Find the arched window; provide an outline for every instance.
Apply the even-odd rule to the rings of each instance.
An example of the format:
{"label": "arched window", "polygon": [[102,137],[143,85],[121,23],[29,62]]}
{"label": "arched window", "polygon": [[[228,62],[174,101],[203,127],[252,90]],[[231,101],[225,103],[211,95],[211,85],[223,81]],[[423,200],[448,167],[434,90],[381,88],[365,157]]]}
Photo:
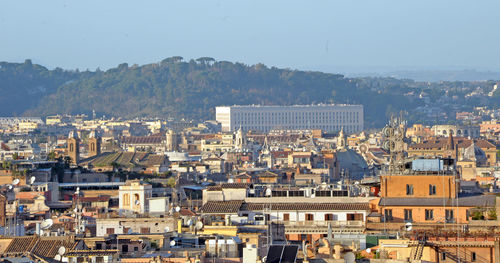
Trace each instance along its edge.
{"label": "arched window", "polygon": [[90,149],[93,153],[95,150],[95,144],[93,141],[90,146]]}
{"label": "arched window", "polygon": [[74,144],[72,143],[70,143],[69,147],[70,145],[69,149],[70,147],[69,151],[72,152],[74,151]]}
{"label": "arched window", "polygon": [[134,205],[137,205],[139,203],[136,201],[140,201],[140,199],[139,194],[135,193],[137,194],[134,194]]}

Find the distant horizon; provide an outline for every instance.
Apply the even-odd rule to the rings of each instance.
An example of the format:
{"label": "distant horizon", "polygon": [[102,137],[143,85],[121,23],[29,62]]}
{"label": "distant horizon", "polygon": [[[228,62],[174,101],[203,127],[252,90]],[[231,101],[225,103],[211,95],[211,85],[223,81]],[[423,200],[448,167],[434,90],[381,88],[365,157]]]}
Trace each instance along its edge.
{"label": "distant horizon", "polygon": [[[251,64],[241,61],[236,61],[220,60],[214,57],[214,61],[227,61],[233,63],[240,63],[248,65],[264,64],[267,68],[275,67],[283,69],[287,69],[303,71],[312,71],[333,74],[340,74],[346,77],[390,77],[398,79],[409,79],[417,81],[477,81],[500,80],[500,70],[496,71],[487,69],[481,70],[476,69],[451,67],[442,69],[434,67],[425,68],[407,67],[408,68],[400,67],[359,67],[359,70],[353,70],[357,67],[350,66],[344,67],[330,67],[323,65],[322,66],[293,68],[284,66],[269,65],[261,62]],[[164,59],[177,56],[177,55],[163,58],[160,60],[142,64],[127,62],[121,62],[114,66],[108,68],[98,67],[94,69],[80,68],[66,68],[55,65],[46,65],[36,60],[28,58],[17,61],[0,61],[7,63],[23,63],[28,59],[34,64],[42,66],[50,70],[60,68],[64,70],[72,71],[76,70],[83,71],[97,72],[97,69],[104,71],[117,67],[121,64],[144,66],[145,65],[159,63]],[[495,76],[492,78],[469,77],[460,80],[457,76],[449,77],[455,73],[469,73],[473,76]],[[188,62],[192,59],[195,60],[198,58],[187,58],[183,56],[183,62]],[[414,78],[417,75],[422,76]],[[444,76],[440,78],[435,76]]]}

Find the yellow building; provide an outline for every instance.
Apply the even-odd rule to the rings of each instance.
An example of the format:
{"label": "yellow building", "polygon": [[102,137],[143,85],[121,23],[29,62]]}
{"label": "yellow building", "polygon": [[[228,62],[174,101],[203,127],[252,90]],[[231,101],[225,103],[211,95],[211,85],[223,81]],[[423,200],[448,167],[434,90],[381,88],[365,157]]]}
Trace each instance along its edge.
{"label": "yellow building", "polygon": [[152,187],[150,184],[144,183],[139,180],[128,180],[125,185],[119,187],[119,205],[120,211],[129,211],[137,213],[145,213],[149,212],[149,204],[148,199],[152,197]]}

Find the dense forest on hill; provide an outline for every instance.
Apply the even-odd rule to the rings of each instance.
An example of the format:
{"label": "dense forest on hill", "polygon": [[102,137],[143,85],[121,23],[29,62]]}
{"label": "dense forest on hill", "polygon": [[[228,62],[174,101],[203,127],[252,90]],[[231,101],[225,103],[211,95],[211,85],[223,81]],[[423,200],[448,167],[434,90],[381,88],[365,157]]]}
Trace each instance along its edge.
{"label": "dense forest on hill", "polygon": [[[171,117],[203,120],[215,118],[215,106],[239,104],[282,105],[320,103],[347,103],[364,105],[366,127],[381,127],[389,114],[403,110],[410,112],[429,103],[418,95],[425,93],[431,101],[436,101],[443,96],[465,98],[465,94],[472,89],[480,88],[487,92],[495,82],[456,82],[432,84],[388,78],[346,78],[342,75],[268,67],[262,64],[250,65],[215,60],[208,57],[185,61],[180,57],[171,57],[160,62],[141,66],[124,64],[105,71],[71,71],[58,68],[49,70],[28,60],[24,63],[0,62],[0,116],[41,116],[66,113],[90,113],[93,109],[99,114],[118,117]],[[484,105],[499,106],[498,98],[500,94],[496,92],[494,97],[481,101]],[[478,100],[465,101],[464,105],[473,104]],[[423,117],[416,115],[415,120]]]}

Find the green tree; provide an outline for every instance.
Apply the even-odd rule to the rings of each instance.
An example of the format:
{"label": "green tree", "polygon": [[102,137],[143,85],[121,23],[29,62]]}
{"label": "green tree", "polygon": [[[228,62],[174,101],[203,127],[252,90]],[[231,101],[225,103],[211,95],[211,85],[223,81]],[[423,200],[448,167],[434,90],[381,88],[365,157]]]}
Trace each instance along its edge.
{"label": "green tree", "polygon": [[174,176],[172,176],[167,179],[167,183],[166,183],[169,188],[175,188],[176,184],[176,180]]}
{"label": "green tree", "polygon": [[55,151],[51,151],[47,156],[47,159],[50,161],[55,161],[56,159],[56,155]]}

